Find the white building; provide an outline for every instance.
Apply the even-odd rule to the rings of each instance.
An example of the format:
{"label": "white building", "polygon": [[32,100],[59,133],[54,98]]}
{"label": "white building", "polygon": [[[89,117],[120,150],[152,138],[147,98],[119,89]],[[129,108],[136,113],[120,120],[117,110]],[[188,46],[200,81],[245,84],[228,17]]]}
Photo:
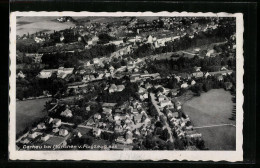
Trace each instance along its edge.
{"label": "white building", "polygon": [[38,76],[40,78],[44,78],[42,79],[51,77],[51,75],[55,72],[57,72],[57,69],[45,69],[47,70],[43,69]]}
{"label": "white building", "polygon": [[47,134],[41,137],[42,142],[43,141],[47,141],[50,137],[50,136],[51,135]]}
{"label": "white building", "polygon": [[60,115],[64,117],[68,117],[69,118],[73,116],[72,111],[67,108],[67,109],[63,111]]}
{"label": "white building", "polygon": [[187,88],[188,86],[187,82],[184,82],[181,86],[181,88]]}
{"label": "white building", "polygon": [[75,68],[69,68],[59,67],[58,70],[57,77],[62,78],[64,78],[68,75],[73,73],[74,69]]}
{"label": "white building", "polygon": [[67,129],[60,129],[59,131],[59,135],[62,136],[67,136],[68,134],[69,133]]}
{"label": "white building", "polygon": [[167,106],[168,105],[172,105],[171,101],[167,100],[164,100],[160,102],[160,106],[163,107]]}

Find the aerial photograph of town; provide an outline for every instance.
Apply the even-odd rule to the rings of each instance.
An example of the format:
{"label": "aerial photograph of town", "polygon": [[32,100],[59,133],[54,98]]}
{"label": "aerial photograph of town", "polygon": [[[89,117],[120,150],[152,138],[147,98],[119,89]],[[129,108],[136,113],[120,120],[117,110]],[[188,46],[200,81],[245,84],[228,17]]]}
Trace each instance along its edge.
{"label": "aerial photograph of town", "polygon": [[180,150],[186,151],[203,150],[236,151],[236,18],[232,17],[148,16],[25,16],[16,16],[16,123],[16,150],[22,151],[33,150],[152,150]]}

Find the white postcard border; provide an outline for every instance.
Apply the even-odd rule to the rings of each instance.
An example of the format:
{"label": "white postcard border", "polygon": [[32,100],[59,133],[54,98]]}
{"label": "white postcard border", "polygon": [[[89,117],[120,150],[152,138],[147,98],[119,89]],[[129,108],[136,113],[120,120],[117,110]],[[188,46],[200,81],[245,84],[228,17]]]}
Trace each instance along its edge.
{"label": "white postcard border", "polygon": [[[9,159],[12,160],[105,160],[109,161],[122,160],[135,160],[140,161],[147,160],[154,161],[167,160],[172,161],[176,160],[180,161],[184,160],[191,161],[228,161],[232,162],[239,161],[243,161],[243,106],[244,99],[243,92],[244,85],[243,84],[244,66],[243,49],[243,34],[244,30],[243,17],[242,13],[229,14],[227,13],[205,13],[197,12],[199,13],[183,12],[160,12],[156,13],[150,12],[66,12],[35,12],[32,11],[28,12],[12,12],[10,16],[10,66],[9,64],[10,72],[9,81],[10,85],[9,94],[10,101],[9,106]],[[236,17],[236,59],[237,57],[236,64],[236,112],[237,110],[236,119],[236,151],[17,151],[16,148],[16,93],[16,16],[109,16],[113,17],[128,16],[173,16],[180,17],[184,16],[205,17]]]}

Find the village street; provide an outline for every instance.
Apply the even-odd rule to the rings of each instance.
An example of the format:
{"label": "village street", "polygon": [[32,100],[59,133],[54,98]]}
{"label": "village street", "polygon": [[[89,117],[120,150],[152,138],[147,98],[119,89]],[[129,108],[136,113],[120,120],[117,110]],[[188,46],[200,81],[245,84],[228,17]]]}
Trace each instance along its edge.
{"label": "village street", "polygon": [[[151,99],[152,104],[155,106],[156,110],[157,111],[159,116],[164,115],[162,116],[166,117],[164,113],[161,112],[157,104],[157,101],[155,99],[154,93],[150,93]],[[170,136],[170,142],[173,142],[173,137],[171,129],[169,126],[168,122],[166,120],[165,125],[166,129],[167,129]]]}

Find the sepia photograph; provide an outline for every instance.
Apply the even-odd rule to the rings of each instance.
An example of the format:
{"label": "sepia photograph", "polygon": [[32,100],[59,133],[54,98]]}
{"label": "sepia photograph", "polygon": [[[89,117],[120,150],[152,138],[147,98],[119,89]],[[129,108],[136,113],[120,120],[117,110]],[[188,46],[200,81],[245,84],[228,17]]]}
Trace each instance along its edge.
{"label": "sepia photograph", "polygon": [[10,55],[10,84],[9,147],[10,159],[28,160],[32,159],[61,160],[65,159],[80,160],[160,160],[164,159],[173,160],[212,160],[241,161],[243,157],[243,137],[242,133],[243,125],[243,20],[243,14],[214,13],[136,12],[99,12],[11,12]]}

